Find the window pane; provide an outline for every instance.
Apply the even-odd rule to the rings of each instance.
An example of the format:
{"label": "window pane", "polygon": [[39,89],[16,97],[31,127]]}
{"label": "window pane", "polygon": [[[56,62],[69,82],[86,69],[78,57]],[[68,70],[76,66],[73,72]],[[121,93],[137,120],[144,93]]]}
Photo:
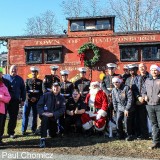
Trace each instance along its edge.
{"label": "window pane", "polygon": [[91,20],[93,21],[86,21],[85,24],[85,29],[88,30],[92,29],[96,29],[95,21]]}
{"label": "window pane", "polygon": [[60,63],[61,61],[61,56],[62,50],[61,52],[62,48],[57,48],[55,49],[51,49],[45,50],[46,57],[45,58],[46,63]]}
{"label": "window pane", "polygon": [[142,50],[142,60],[160,60],[160,49],[157,48],[159,47],[154,46],[150,46],[152,47],[144,47]]}
{"label": "window pane", "polygon": [[40,50],[27,50],[27,55],[26,59],[27,63],[42,63],[42,51]]}
{"label": "window pane", "polygon": [[84,30],[84,22],[82,21],[73,21],[75,22],[71,22],[71,31],[73,31]]}
{"label": "window pane", "polygon": [[108,20],[97,20],[97,24],[96,25],[97,29],[111,29],[110,21]]}
{"label": "window pane", "polygon": [[137,49],[134,47],[127,47],[120,49],[121,55],[120,53],[121,57],[121,61],[138,61],[138,49]]}

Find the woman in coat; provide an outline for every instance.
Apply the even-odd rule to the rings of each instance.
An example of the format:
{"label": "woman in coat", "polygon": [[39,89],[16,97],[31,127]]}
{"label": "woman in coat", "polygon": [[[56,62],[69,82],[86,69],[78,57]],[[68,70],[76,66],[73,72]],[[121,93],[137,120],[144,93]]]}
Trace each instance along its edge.
{"label": "woman in coat", "polygon": [[7,102],[8,104],[11,98],[7,88],[4,84],[2,78],[2,73],[3,71],[1,67],[0,70],[0,145],[3,145],[2,138],[2,137],[4,130],[5,123],[6,109],[5,104],[6,106]]}

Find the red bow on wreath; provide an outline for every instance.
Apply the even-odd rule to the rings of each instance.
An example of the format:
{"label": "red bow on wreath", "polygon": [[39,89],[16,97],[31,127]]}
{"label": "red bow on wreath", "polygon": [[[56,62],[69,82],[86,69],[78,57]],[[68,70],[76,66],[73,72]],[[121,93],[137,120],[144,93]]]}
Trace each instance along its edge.
{"label": "red bow on wreath", "polygon": [[82,53],[78,55],[80,57],[81,65],[82,66],[84,66],[84,61],[85,55],[86,54]]}

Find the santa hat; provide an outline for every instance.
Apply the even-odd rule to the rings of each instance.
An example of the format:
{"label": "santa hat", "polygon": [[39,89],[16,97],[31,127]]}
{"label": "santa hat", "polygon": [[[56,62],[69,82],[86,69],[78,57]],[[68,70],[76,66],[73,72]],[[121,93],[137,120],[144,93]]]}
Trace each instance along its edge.
{"label": "santa hat", "polygon": [[91,82],[90,85],[90,87],[97,85],[100,86],[100,83],[97,81],[93,82]]}
{"label": "santa hat", "polygon": [[104,118],[102,118],[98,120],[95,120],[95,124],[94,125],[96,130],[99,131],[103,131],[105,129],[106,123],[106,122]]}
{"label": "santa hat", "polygon": [[89,116],[89,115],[85,113],[83,114],[82,114],[81,118],[82,122],[82,126],[84,130],[88,130],[93,126],[93,122]]}
{"label": "santa hat", "polygon": [[122,79],[118,77],[114,77],[113,79],[112,77],[112,83],[113,83],[117,82],[122,83]]}
{"label": "santa hat", "polygon": [[155,70],[160,71],[160,67],[159,67],[155,64],[154,64],[150,66],[150,71],[154,69],[157,69]]}

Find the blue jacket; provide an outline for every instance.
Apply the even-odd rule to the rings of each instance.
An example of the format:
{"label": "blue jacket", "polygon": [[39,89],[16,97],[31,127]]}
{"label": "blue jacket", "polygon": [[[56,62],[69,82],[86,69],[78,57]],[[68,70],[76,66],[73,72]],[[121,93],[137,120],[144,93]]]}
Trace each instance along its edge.
{"label": "blue jacket", "polygon": [[66,105],[65,99],[62,95],[58,94],[59,95],[54,95],[53,92],[48,92],[46,93],[42,96],[41,97],[37,104],[37,106],[38,114],[41,115],[46,111],[52,113],[53,113],[53,114],[55,118],[56,119],[57,119],[65,113]]}
{"label": "blue jacket", "polygon": [[10,93],[11,95],[12,100],[17,99],[15,100],[20,100],[25,101],[26,97],[26,93],[25,86],[23,79],[19,76],[18,75],[14,76],[14,77],[9,74],[5,74],[7,75],[3,75],[4,78],[10,81],[12,90],[12,93]]}

